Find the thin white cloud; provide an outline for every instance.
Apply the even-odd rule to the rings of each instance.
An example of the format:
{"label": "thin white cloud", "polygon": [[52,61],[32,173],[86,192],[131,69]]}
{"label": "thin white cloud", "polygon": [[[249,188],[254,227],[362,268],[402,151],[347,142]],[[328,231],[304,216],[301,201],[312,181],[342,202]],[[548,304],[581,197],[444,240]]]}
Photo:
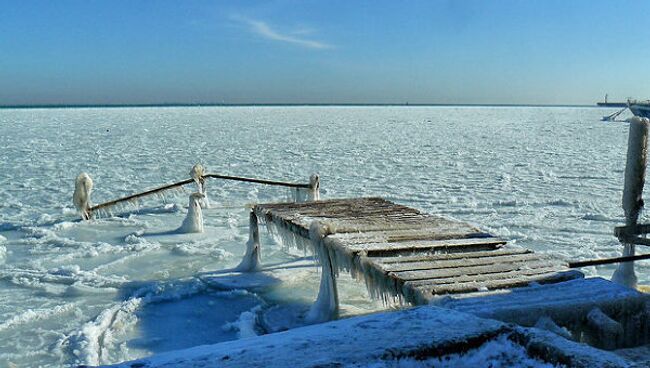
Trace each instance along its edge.
{"label": "thin white cloud", "polygon": [[258,35],[270,40],[284,42],[314,49],[324,49],[333,48],[333,46],[322,42],[303,37],[299,37],[302,35],[311,33],[311,29],[307,30],[301,29],[295,32],[287,33],[282,33],[273,28],[266,22],[243,17],[237,16],[233,16],[233,19],[244,23],[249,26],[250,31]]}

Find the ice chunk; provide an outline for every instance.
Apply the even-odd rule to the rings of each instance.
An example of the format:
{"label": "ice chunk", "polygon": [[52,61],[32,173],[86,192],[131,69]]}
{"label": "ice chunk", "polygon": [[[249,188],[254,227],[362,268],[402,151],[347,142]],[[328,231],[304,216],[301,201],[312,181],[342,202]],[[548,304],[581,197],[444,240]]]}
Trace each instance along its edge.
{"label": "ice chunk", "polygon": [[565,328],[559,326],[550,318],[546,316],[541,316],[538,320],[534,326],[534,327],[552,332],[560,336],[564,337],[568,339],[572,339],[571,333]]}
{"label": "ice chunk", "polygon": [[620,346],[623,338],[624,331],[622,325],[608,316],[600,309],[596,307],[591,310],[587,315],[587,324],[592,333],[591,332],[592,345],[605,349],[610,350]]}

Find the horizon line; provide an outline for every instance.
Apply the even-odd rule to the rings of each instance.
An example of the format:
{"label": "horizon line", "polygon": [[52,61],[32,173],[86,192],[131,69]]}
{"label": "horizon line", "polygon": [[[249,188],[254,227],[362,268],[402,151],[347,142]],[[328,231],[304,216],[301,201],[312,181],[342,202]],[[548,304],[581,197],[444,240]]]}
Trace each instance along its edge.
{"label": "horizon line", "polygon": [[172,102],[168,103],[120,103],[98,104],[65,104],[61,103],[45,104],[0,104],[0,109],[26,109],[87,108],[137,108],[160,107],[269,107],[307,107],[312,106],[317,107],[321,106],[362,107],[382,106],[405,107],[473,107],[607,107],[594,104],[528,104],[506,103],[191,103]]}

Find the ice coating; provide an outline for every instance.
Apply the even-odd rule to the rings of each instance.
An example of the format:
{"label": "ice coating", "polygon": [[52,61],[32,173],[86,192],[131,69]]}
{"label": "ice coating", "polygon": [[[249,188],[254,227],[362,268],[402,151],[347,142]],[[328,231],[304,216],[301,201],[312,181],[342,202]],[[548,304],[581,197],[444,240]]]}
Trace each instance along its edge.
{"label": "ice coating", "polygon": [[[364,263],[364,257],[350,257],[343,252],[337,251],[337,240],[332,237],[326,237],[315,243],[311,237],[307,239],[286,228],[282,222],[266,221],[265,225],[272,237],[278,242],[289,249],[294,248],[306,253],[314,255],[321,264],[329,264],[336,276],[340,270],[347,272],[356,280],[364,283],[371,297],[382,302],[386,306],[406,305],[400,286],[396,284],[392,278],[386,278],[376,267],[366,267]],[[320,225],[325,228],[331,228],[334,224]],[[346,236],[340,234],[336,236]]]}
{"label": "ice coating", "polygon": [[[621,247],[612,234],[612,228],[625,222],[621,205],[628,125],[600,123],[602,108],[480,107],[203,107],[56,109],[0,109],[0,150],[6,159],[0,161],[0,195],[4,206],[0,214],[0,233],[7,256],[0,264],[4,286],[0,290],[2,319],[9,320],[29,309],[43,311],[74,301],[80,304],[59,317],[37,320],[0,331],[0,367],[8,360],[19,366],[69,367],[73,361],[57,347],[58,336],[76,331],[116,302],[116,294],[133,282],[183,277],[237,266],[249,235],[247,203],[285,202],[286,189],[224,181],[210,187],[211,210],[204,211],[205,233],[148,237],[148,233],[177,229],[185,215],[189,193],[195,191],[194,183],[109,210],[92,215],[100,220],[81,223],[72,202],[71,180],[85,170],[99,186],[93,188],[92,203],[101,203],[184,178],[199,158],[217,172],[306,183],[310,172],[318,172],[327,182],[327,197],[381,196],[429,213],[440,213],[478,225],[492,233],[538,252],[559,254],[572,261],[621,256]],[[278,286],[308,305],[315,299],[319,280],[318,269],[307,267],[304,278],[292,268]],[[366,308],[369,299],[361,283],[350,280],[343,272],[337,280],[342,308]],[[275,242],[261,229],[265,266],[305,255]],[[153,350],[114,336],[116,344],[106,349],[113,362],[147,356]],[[616,265],[583,268],[587,274],[610,278]],[[650,271],[645,260],[636,269],[640,284],[650,283]],[[182,323],[173,330],[187,339],[202,332]],[[307,239],[277,230],[304,250],[312,249]],[[209,315],[226,313],[223,300],[216,300]],[[210,333],[236,338],[217,326]],[[639,223],[648,222],[647,211],[640,213]],[[231,323],[251,304],[226,320]],[[126,344],[129,352],[110,352]],[[353,287],[352,299],[342,293]],[[81,272],[63,272],[77,266]],[[248,142],[239,145],[215,142]],[[26,145],[39,148],[27,152]]]}
{"label": "ice coating", "polygon": [[316,201],[320,200],[320,179],[318,174],[312,174],[310,177],[310,187],[308,199],[310,201]]}
{"label": "ice coating", "polygon": [[312,201],[316,201],[320,200],[320,179],[318,174],[311,174],[309,181],[309,188],[290,188],[290,195],[289,200],[299,203],[303,202]]}
{"label": "ice coating", "polygon": [[[645,118],[633,117],[629,122],[629,131],[627,155],[627,160],[625,168],[625,180],[622,203],[626,219],[626,226],[633,226],[637,224],[640,211],[643,207],[643,200],[642,196],[646,173],[648,141],[648,128],[650,121]],[[634,268],[634,262],[623,262],[618,267],[612,277],[612,281],[631,287],[636,287],[637,283],[637,278]],[[634,256],[636,247],[632,244],[624,244],[623,256]]]}
{"label": "ice coating", "polygon": [[251,272],[258,271],[261,267],[260,243],[259,236],[259,229],[257,217],[254,212],[251,212],[249,216],[249,238],[246,244],[246,251],[240,264],[236,268],[237,271],[244,272]]}
{"label": "ice coating", "polygon": [[203,218],[203,214],[200,203],[204,196],[202,193],[192,193],[189,197],[189,206],[187,214],[181,226],[178,231],[182,233],[202,233],[204,230]]}
{"label": "ice coating", "polygon": [[200,203],[202,208],[209,208],[209,200],[207,194],[206,181],[204,177],[206,170],[204,166],[200,164],[195,164],[192,168],[190,172],[190,176],[195,182],[197,186],[197,191],[203,194],[204,196]]}
{"label": "ice coating", "polygon": [[328,230],[326,226],[317,221],[313,221],[310,227],[310,240],[321,264],[322,271],[319,291],[317,299],[310,309],[305,319],[309,323],[320,323],[332,320],[338,317],[339,309],[338,292],[335,278],[338,272],[333,263],[329,250],[324,243],[324,239],[328,234]]}
{"label": "ice coating", "polygon": [[93,186],[93,182],[90,176],[86,173],[82,173],[77,176],[75,183],[75,187],[73,195],[73,203],[75,207],[80,213],[83,219],[87,220],[90,216],[88,209],[91,207],[90,202],[90,198]]}

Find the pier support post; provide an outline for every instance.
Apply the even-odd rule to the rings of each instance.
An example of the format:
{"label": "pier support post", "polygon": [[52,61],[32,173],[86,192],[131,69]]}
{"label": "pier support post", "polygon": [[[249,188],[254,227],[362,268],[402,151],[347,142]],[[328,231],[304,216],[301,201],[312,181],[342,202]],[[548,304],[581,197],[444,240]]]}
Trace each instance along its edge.
{"label": "pier support post", "polygon": [[252,272],[259,271],[261,267],[261,260],[260,249],[259,232],[258,219],[254,211],[251,211],[249,219],[249,239],[246,245],[246,251],[241,262],[236,268],[237,271],[244,272]]}
{"label": "pier support post", "polygon": [[[626,226],[629,228],[637,225],[639,214],[643,204],[642,194],[645,180],[646,165],[647,166],[649,119],[635,117],[630,120],[627,157],[623,198],[622,203],[626,219]],[[619,265],[612,277],[612,281],[630,287],[636,287],[637,278],[635,274],[633,262],[624,262]],[[633,256],[635,252],[635,246],[632,244],[625,244],[623,256]]]}
{"label": "pier support post", "polygon": [[317,174],[312,174],[310,177],[310,190],[308,198],[309,201],[319,201],[320,199],[320,182],[319,175]]}
{"label": "pier support post", "polygon": [[337,271],[332,260],[332,256],[323,241],[328,234],[328,229],[318,222],[314,220],[310,227],[310,239],[315,250],[318,255],[322,268],[320,285],[317,299],[310,309],[305,319],[309,323],[320,323],[329,321],[338,317],[339,311],[339,307],[338,292],[335,278]]}
{"label": "pier support post", "polygon": [[90,198],[93,187],[93,182],[91,178],[86,172],[79,174],[75,181],[75,187],[73,195],[73,203],[75,207],[80,213],[83,220],[88,220],[91,216],[90,208],[91,208],[90,202]]}

